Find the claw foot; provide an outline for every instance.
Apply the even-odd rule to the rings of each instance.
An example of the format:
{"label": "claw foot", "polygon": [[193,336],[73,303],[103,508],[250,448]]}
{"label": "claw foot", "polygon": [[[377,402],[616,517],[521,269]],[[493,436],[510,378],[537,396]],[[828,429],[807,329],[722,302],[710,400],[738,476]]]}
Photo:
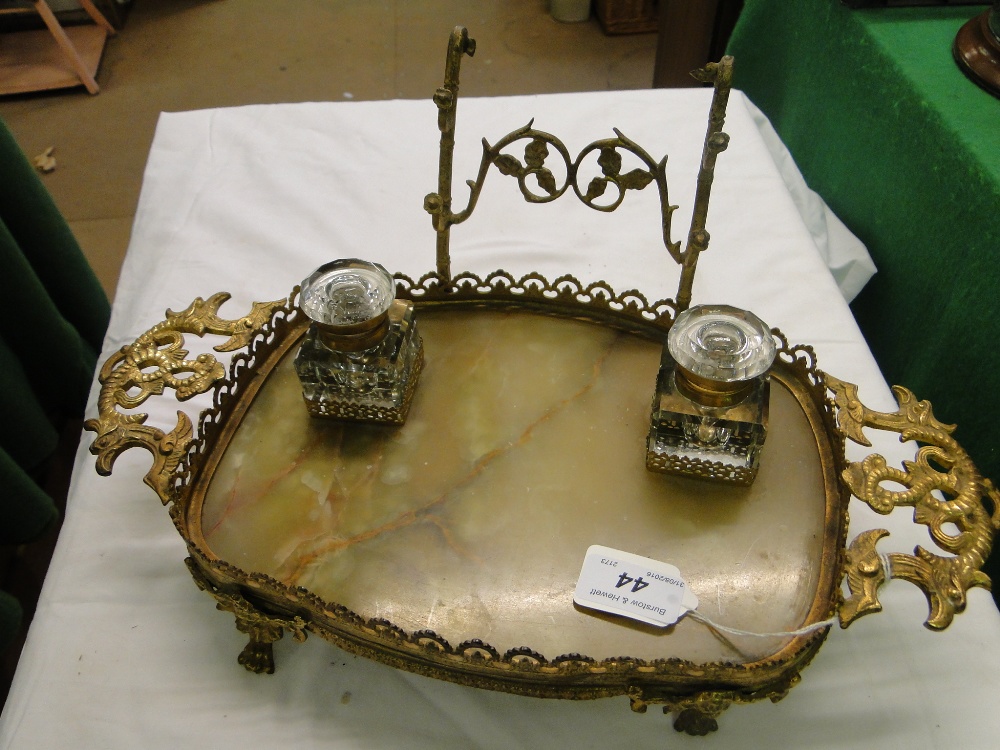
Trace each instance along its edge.
{"label": "claw foot", "polygon": [[703,736],[718,730],[718,723],[717,719],[697,709],[690,708],[681,711],[676,717],[673,725],[675,730],[679,732],[684,732],[693,736]]}
{"label": "claw foot", "polygon": [[272,642],[259,641],[251,637],[248,643],[238,657],[238,663],[245,667],[248,671],[258,674],[273,674],[275,670]]}
{"label": "claw foot", "polygon": [[668,703],[663,709],[664,713],[675,712],[675,719],[673,725],[676,731],[695,736],[703,736],[718,730],[718,718],[732,703],[731,694],[719,693],[702,693],[687,699]]}

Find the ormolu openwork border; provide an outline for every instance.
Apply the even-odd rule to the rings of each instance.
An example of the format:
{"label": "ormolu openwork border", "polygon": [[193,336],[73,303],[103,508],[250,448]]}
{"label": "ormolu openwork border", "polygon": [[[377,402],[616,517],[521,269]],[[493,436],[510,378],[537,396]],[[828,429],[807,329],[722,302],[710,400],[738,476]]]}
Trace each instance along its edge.
{"label": "ormolu openwork border", "polygon": [[[109,473],[113,458],[129,447],[143,447],[158,457],[146,480],[170,510],[174,523],[189,547],[189,566],[197,584],[215,598],[220,609],[232,612],[249,641],[239,660],[249,670],[265,673],[274,669],[272,645],[287,630],[301,641],[309,630],[348,650],[405,669],[467,685],[540,697],[591,698],[627,694],[635,711],[657,702],[678,715],[676,728],[695,733],[711,730],[717,711],[729,703],[782,698],[825,639],[826,630],[796,638],[772,657],[752,664],[698,664],[678,659],[643,660],[625,656],[601,661],[578,653],[547,657],[525,645],[501,653],[483,640],[472,639],[454,646],[431,631],[406,632],[384,619],[367,619],[339,605],[324,601],[304,589],[289,587],[265,575],[244,571],[217,558],[202,545],[198,509],[192,506],[195,484],[214,469],[219,440],[234,423],[278,360],[297,341],[308,321],[296,310],[297,288],[288,299],[254,305],[250,315],[227,321],[217,316],[219,306],[229,295],[218,294],[166,319],[111,358],[102,370],[98,417],[86,426],[99,434],[92,447],[102,473]],[[648,337],[661,338],[673,321],[675,306],[670,299],[650,304],[636,291],[617,295],[603,281],[586,286],[569,276],[551,283],[535,273],[518,279],[500,271],[483,279],[465,273],[445,283],[434,273],[416,282],[397,276],[397,294],[427,308],[494,307],[585,319]],[[821,425],[813,427],[830,442],[823,459],[841,470],[842,440],[834,428],[833,404],[825,397],[824,380],[808,347],[790,347],[776,330],[782,367],[803,387]],[[211,390],[214,406],[202,412],[196,432],[186,416],[177,419],[183,429],[167,433],[146,426],[142,431],[118,429],[118,425],[143,424],[146,416],[122,414],[117,408],[135,408],[167,388],[175,389],[180,399]],[[821,622],[836,610],[847,506],[841,497],[828,501],[828,535],[834,536],[823,564],[829,570],[822,588],[830,596],[814,604],[808,620]],[[222,365],[208,354],[194,360],[213,377],[177,379],[176,374],[189,367],[183,347],[183,333],[230,335],[216,350],[245,349],[234,354],[227,377],[218,375]],[[139,375],[149,385],[142,395],[126,397]],[[151,352],[157,341],[165,353]]]}
{"label": "ormolu openwork border", "polygon": [[507,308],[537,310],[549,315],[577,316],[582,307],[602,322],[628,332],[648,331],[651,326],[666,331],[672,323],[678,311],[676,303],[669,299],[650,303],[639,290],[628,290],[619,294],[603,280],[585,285],[571,275],[563,275],[551,282],[539,273],[532,273],[516,278],[505,271],[497,270],[483,278],[468,272],[447,279],[435,272],[426,274],[416,281],[402,274],[396,274],[398,296],[428,306],[438,307],[484,305],[499,301]]}

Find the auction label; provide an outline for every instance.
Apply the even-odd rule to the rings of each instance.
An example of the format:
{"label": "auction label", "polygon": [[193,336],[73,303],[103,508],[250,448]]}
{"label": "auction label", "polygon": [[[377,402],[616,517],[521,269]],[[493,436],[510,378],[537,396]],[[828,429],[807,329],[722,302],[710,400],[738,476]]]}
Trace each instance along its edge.
{"label": "auction label", "polygon": [[697,608],[698,600],[685,583],[678,568],[670,564],[594,544],[588,549],[574,594],[574,602],[581,606],[623,616],[657,626],[671,626],[683,613]]}

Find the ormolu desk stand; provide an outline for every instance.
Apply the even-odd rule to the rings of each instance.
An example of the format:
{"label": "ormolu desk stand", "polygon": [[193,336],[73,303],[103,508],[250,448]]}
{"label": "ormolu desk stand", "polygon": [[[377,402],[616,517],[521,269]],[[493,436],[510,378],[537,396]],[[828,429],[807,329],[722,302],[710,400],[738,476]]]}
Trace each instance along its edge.
{"label": "ormolu desk stand", "polygon": [[[703,735],[730,704],[783,697],[818,650],[829,628],[740,646],[703,624],[683,619],[666,633],[576,611],[565,597],[583,554],[579,544],[596,531],[620,535],[651,554],[670,531],[662,516],[683,517],[699,541],[699,553],[677,562],[695,588],[716,576],[730,536],[758,523],[770,594],[800,604],[784,622],[749,601],[731,600],[733,621],[748,629],[790,631],[838,617],[842,627],[879,608],[878,587],[889,578],[909,579],[925,592],[931,607],[926,626],[941,630],[964,608],[966,589],[990,584],[979,568],[989,552],[997,519],[990,516],[1000,497],[925,403],[897,386],[898,412],[877,413],[860,404],[855,387],[820,371],[809,346],[791,346],[777,330],[770,434],[757,481],[744,495],[648,473],[642,463],[649,395],[662,341],[678,311],[688,307],[697,256],[708,244],[705,220],[715,158],[728,142],[722,128],[731,62],[725,60],[702,73],[715,87],[692,225],[684,251],[670,239],[664,162],[656,162],[622,134],[587,146],[574,161],[559,139],[527,126],[485,147],[480,173],[465,211],[451,212],[450,176],[459,60],[475,47],[462,28],[450,40],[446,84],[437,93],[442,139],[440,187],[425,200],[438,234],[437,270],[416,281],[397,275],[397,298],[413,300],[424,338],[427,364],[405,428],[384,428],[317,427],[287,399],[302,401],[290,358],[308,323],[296,308],[298,291],[229,320],[217,314],[228,295],[219,293],[167,317],[104,363],[98,417],[88,421],[99,473],[108,474],[121,451],[141,446],[154,456],[145,481],[161,498],[186,544],[190,573],[250,639],[238,660],[255,673],[274,671],[272,644],[288,632],[299,642],[311,632],[355,653],[428,676],[527,696],[582,699],[627,695],[635,712],[655,703],[675,714],[676,729]],[[449,226],[469,217],[490,166],[515,177],[527,200],[546,203],[572,188],[591,207],[609,187],[619,192],[601,211],[616,207],[629,191],[655,183],[660,190],[665,248],[682,267],[678,299],[650,303],[634,289],[618,295],[601,281],[586,285],[567,275],[550,282],[537,274],[450,275]],[[484,380],[466,393],[441,362],[466,348],[470,330],[499,330],[496,340],[473,354],[531,349],[565,379],[505,436],[486,435],[471,410],[498,406],[489,379],[501,360],[480,371]],[[879,554],[876,544],[886,531],[865,532],[847,546],[847,504],[852,494],[882,514],[909,505],[943,555],[919,547],[915,554]],[[845,439],[867,445],[864,427],[891,431],[921,444],[915,460],[895,469],[877,454],[853,464],[844,455]],[[194,423],[183,411],[169,431],[150,426],[136,408],[170,387],[180,400],[211,392],[214,404]],[[587,463],[601,460],[615,497],[560,492]],[[235,352],[228,372],[211,353],[189,359],[184,334],[225,337],[215,351]],[[436,588],[444,570],[453,576],[447,585],[475,591],[493,620],[489,639],[475,607],[458,605],[453,588]],[[283,525],[293,529],[296,552],[275,566],[272,531]],[[520,394],[538,396],[544,381],[518,361],[498,376],[530,375]],[[576,183],[582,157],[595,152],[602,173],[583,188]],[[243,512],[257,513],[256,536],[242,536],[230,528]],[[609,520],[613,499],[638,523],[617,531]],[[553,148],[568,167],[562,185],[544,163]],[[431,630],[426,606],[439,602],[453,617]],[[391,618],[368,607],[374,596],[397,598]],[[646,166],[622,173],[619,150],[631,153]],[[635,396],[639,417],[625,418],[620,399]],[[512,477],[548,494],[514,493]],[[525,139],[524,161],[500,150]],[[547,595],[526,597],[521,572],[534,577],[525,584]],[[391,460],[410,456],[409,479]],[[391,560],[392,577],[368,572]],[[782,456],[803,457],[800,476]],[[275,429],[280,415],[289,416],[293,430]],[[259,481],[244,488],[245,472],[260,472]],[[763,519],[741,510],[773,507]],[[846,575],[851,595],[843,597],[839,586]],[[271,434],[262,452],[247,452]],[[564,450],[581,460],[567,467]]]}

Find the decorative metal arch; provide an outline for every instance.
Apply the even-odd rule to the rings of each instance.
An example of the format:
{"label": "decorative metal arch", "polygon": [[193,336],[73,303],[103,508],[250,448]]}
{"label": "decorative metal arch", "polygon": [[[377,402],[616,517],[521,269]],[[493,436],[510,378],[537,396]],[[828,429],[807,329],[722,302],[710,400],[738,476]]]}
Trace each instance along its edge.
{"label": "decorative metal arch", "polygon": [[[729,137],[722,129],[731,86],[733,58],[728,56],[693,73],[698,80],[715,85],[698,177],[693,214],[685,248],[671,238],[671,218],[677,207],[669,202],[666,174],[666,155],[658,162],[641,147],[615,128],[615,137],[593,141],[574,158],[560,138],[533,127],[533,122],[504,136],[492,146],[484,137],[482,158],[476,179],[466,181],[471,193],[467,206],[457,213],[452,210],[453,158],[461,57],[475,53],[475,42],[464,27],[456,27],[449,41],[444,85],[435,92],[434,101],[439,108],[438,125],[441,132],[439,163],[438,191],[425,196],[424,207],[431,216],[437,235],[437,273],[439,284],[451,284],[450,227],[468,220],[475,208],[490,168],[494,165],[502,174],[514,177],[526,201],[532,203],[548,203],[562,196],[570,188],[586,206],[602,212],[613,212],[624,200],[628,190],[641,190],[652,183],[656,185],[660,203],[663,242],[672,259],[682,267],[676,299],[678,312],[688,308],[698,257],[709,246],[709,236],[706,227],[709,201],[717,156],[728,147]],[[598,152],[597,163],[603,174],[591,179],[584,189],[579,183],[580,165],[592,152]],[[546,163],[553,149],[562,160],[567,175],[561,185]],[[623,173],[621,151],[631,153],[642,163],[642,167]],[[520,141],[525,141],[523,160],[503,150]],[[609,200],[599,203],[610,187],[614,190]],[[528,181],[532,177],[537,188]]]}

